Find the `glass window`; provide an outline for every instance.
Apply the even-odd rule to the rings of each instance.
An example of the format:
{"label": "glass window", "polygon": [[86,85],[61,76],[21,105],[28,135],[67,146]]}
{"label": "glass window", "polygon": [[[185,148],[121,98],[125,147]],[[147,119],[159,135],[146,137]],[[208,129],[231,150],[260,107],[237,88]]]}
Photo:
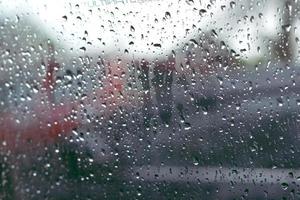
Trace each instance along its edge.
{"label": "glass window", "polygon": [[0,2],[0,199],[195,199],[300,199],[300,161],[300,99],[299,14],[300,6],[298,0],[198,0],[69,0],[53,1],[18,0]]}

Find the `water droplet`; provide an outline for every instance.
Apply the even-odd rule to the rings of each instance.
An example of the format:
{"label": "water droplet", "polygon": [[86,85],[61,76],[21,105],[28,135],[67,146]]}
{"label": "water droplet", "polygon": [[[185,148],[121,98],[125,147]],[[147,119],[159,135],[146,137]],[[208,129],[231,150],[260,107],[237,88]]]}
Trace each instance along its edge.
{"label": "water droplet", "polygon": [[232,9],[235,8],[236,4],[234,1],[231,1],[230,4],[230,6]]}
{"label": "water droplet", "polygon": [[287,190],[289,186],[288,183],[284,183],[286,182],[282,183],[281,182],[281,186],[283,190]]}
{"label": "water droplet", "polygon": [[165,18],[167,19],[171,18],[171,16],[170,12],[165,12]]}
{"label": "water droplet", "polygon": [[135,30],[134,26],[131,25],[130,27],[130,31],[135,32]]}
{"label": "water droplet", "polygon": [[283,25],[282,28],[285,32],[290,32],[292,26],[289,24],[285,24],[287,25]]}

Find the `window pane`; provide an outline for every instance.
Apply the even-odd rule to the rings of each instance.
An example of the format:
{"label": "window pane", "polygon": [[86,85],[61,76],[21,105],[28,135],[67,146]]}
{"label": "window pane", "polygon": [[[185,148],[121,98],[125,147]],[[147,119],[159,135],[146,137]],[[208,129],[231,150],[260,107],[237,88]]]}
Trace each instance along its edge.
{"label": "window pane", "polygon": [[237,0],[233,1],[221,0],[177,0],[102,0],[52,1],[19,0],[0,3],[0,199],[203,199],[299,199],[300,135],[300,101],[299,12],[300,6],[298,0],[261,0],[255,1]]}

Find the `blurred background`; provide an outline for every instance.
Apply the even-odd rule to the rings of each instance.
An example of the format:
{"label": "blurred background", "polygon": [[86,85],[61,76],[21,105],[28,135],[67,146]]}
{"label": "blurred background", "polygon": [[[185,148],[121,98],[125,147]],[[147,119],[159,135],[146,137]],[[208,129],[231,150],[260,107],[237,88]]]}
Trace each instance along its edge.
{"label": "blurred background", "polygon": [[0,1],[0,199],[203,199],[300,199],[300,165],[300,98],[299,15],[300,5],[298,0],[218,0],[82,0],[42,1],[28,0]]}

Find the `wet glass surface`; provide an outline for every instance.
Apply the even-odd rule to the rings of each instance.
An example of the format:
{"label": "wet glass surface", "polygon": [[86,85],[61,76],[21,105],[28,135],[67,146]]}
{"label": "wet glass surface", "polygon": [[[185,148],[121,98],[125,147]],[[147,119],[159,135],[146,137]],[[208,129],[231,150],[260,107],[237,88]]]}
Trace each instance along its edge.
{"label": "wet glass surface", "polygon": [[219,1],[213,0],[159,0],[125,1],[105,0],[50,1],[19,0],[0,2],[0,199],[209,199],[300,199],[300,161],[300,105],[299,14],[300,6],[297,0]]}

